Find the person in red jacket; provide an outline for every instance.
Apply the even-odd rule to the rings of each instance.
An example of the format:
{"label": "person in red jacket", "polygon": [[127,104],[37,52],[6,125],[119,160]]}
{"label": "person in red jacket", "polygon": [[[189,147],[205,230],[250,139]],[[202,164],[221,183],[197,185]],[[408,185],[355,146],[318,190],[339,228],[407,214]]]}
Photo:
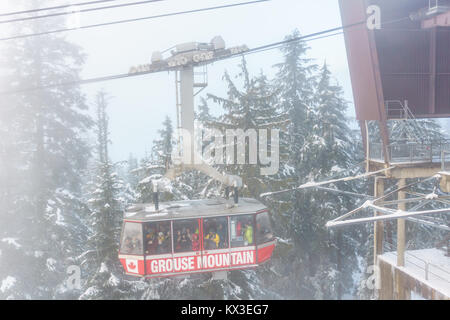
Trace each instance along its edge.
{"label": "person in red jacket", "polygon": [[241,221],[238,221],[236,227],[236,234],[237,236],[241,236],[242,234],[242,225]]}
{"label": "person in red jacket", "polygon": [[198,251],[200,248],[200,244],[199,237],[197,233],[193,233],[195,234],[192,234],[191,238],[192,244],[192,250],[194,251]]}

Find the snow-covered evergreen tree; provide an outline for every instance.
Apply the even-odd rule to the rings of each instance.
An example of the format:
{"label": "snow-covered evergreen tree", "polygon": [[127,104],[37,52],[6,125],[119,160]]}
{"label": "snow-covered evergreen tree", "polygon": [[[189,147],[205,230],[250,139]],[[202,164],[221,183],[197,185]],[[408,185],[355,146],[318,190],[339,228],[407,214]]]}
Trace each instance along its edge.
{"label": "snow-covered evergreen tree", "polygon": [[84,288],[80,299],[124,299],[129,298],[145,284],[124,279],[123,269],[118,259],[118,246],[124,208],[127,204],[122,196],[125,185],[115,171],[115,165],[110,161],[108,149],[109,143],[108,116],[106,110],[108,104],[106,94],[102,91],[97,94],[96,106],[97,110],[97,154],[98,158],[95,173],[95,178],[92,184],[91,198],[88,202],[91,212],[89,217],[90,233],[86,252],[81,255],[81,263],[87,272],[87,279],[83,284]]}
{"label": "snow-covered evergreen tree", "polygon": [[[271,141],[275,138],[270,136],[271,129],[280,130],[284,130],[288,122],[287,115],[277,108],[276,103],[278,97],[277,92],[269,83],[265,75],[261,74],[255,77],[250,76],[246,61],[243,57],[240,67],[242,68],[237,78],[242,82],[242,89],[239,89],[239,84],[234,82],[229,74],[225,72],[224,79],[228,86],[228,96],[224,98],[212,94],[208,94],[208,98],[222,107],[224,112],[219,118],[213,121],[209,121],[208,128],[218,129],[225,135],[228,130],[240,130],[244,133],[251,129],[259,135],[260,130],[266,130],[268,136],[269,150]],[[243,164],[237,162],[238,156],[236,152],[233,159],[227,159],[225,165],[217,166],[226,172],[242,177],[245,186],[241,190],[243,195],[257,198],[261,193],[274,190],[268,188],[277,188],[276,182],[281,183],[280,174],[271,175],[261,175],[261,167],[264,167],[259,156],[255,164],[250,164],[247,162]],[[236,150],[242,149],[245,150],[245,159],[251,159],[249,141],[245,140],[244,145],[236,145]],[[281,162],[285,145],[280,138],[280,159],[275,160]],[[258,144],[257,149],[257,155],[260,147]],[[226,154],[226,159],[230,156]]]}
{"label": "snow-covered evergreen tree", "polygon": [[[316,73],[318,67],[305,58],[307,46],[299,40],[287,44],[282,50],[284,54],[284,61],[277,65],[279,72],[275,81],[281,92],[280,105],[289,112],[290,124],[288,133],[289,143],[290,186],[294,188],[299,185],[311,181],[325,180],[330,177],[345,173],[356,159],[351,141],[356,139],[348,127],[345,112],[347,106],[342,96],[342,88],[332,83],[331,74],[326,64]],[[287,297],[300,298],[332,299],[341,298],[345,290],[352,286],[351,270],[344,270],[347,277],[343,277],[344,266],[350,266],[356,259],[354,244],[350,244],[340,233],[331,233],[324,228],[327,221],[351,209],[355,202],[335,194],[312,189],[302,189],[269,198],[271,202],[279,201],[286,204],[283,211],[278,214],[275,222],[279,235],[289,239],[290,245],[281,245],[275,257],[279,254],[279,259],[274,261],[274,273],[286,275],[286,278],[278,280],[274,277],[268,284],[275,288],[284,287]],[[296,38],[300,34],[296,31],[288,39]],[[349,185],[342,188],[351,190],[353,186]]]}
{"label": "snow-covered evergreen tree", "polygon": [[[167,115],[159,132],[159,137],[153,141],[152,151],[150,155],[141,160],[141,164],[138,168],[134,170],[135,175],[139,177],[139,181],[136,188],[139,202],[148,203],[153,201],[153,183],[162,179],[167,171],[172,165],[172,151],[176,146],[176,141],[174,141],[174,131],[171,119]],[[178,177],[173,181],[165,181],[164,186],[164,190],[158,190],[160,193],[160,200],[164,201],[188,199],[192,199],[192,187],[184,182],[182,177]]]}
{"label": "snow-covered evergreen tree", "polygon": [[[80,198],[80,178],[90,152],[83,136],[92,124],[86,112],[87,106],[78,86],[74,86],[24,91],[3,97],[0,113],[1,140],[0,169],[2,175],[0,225],[0,284],[6,279],[9,284],[0,291],[0,298],[19,298],[42,299],[70,297],[71,293],[67,292],[65,285],[67,267],[71,264],[71,257],[78,255],[85,236],[81,221],[85,210]],[[77,81],[85,58],[80,49],[59,35],[44,35],[3,44],[0,62],[2,90],[12,90],[43,86],[52,83]],[[14,25],[14,32],[20,34],[61,28],[65,20],[58,18],[41,21],[34,20]],[[32,8],[41,7],[42,1],[32,1]]]}

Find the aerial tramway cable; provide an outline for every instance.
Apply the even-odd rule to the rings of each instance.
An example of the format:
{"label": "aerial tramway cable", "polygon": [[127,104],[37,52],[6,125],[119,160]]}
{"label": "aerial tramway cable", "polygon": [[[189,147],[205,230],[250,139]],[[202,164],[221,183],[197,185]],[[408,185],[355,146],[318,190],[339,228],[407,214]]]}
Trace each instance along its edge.
{"label": "aerial tramway cable", "polygon": [[[360,22],[321,31],[265,45],[234,54],[223,57],[219,57],[210,62],[221,61],[250,54],[278,48],[286,44],[299,41],[311,41],[341,34],[342,32],[326,35],[330,33],[344,30],[365,24],[366,20]],[[63,83],[53,84],[49,84],[41,86],[13,90],[9,90],[0,92],[0,96],[34,91],[39,90],[52,88],[87,84],[114,80],[145,75],[159,72],[161,71],[144,71],[131,74],[128,73],[105,76],[88,79],[71,81]],[[83,28],[109,25],[117,23],[122,23],[164,16],[204,11],[249,4],[266,1],[271,1],[269,0],[259,0],[248,2],[228,5],[173,13],[157,16],[133,19],[116,22],[105,23],[96,25],[86,26]],[[30,36],[48,34],[60,31],[51,31],[38,34],[26,35],[22,35],[14,37],[4,38],[0,38],[0,41],[10,40],[10,39]],[[388,24],[404,20],[404,18],[386,22],[383,24]],[[61,31],[78,30],[77,27],[73,29],[65,29]]]}
{"label": "aerial tramway cable", "polygon": [[14,40],[32,37],[52,34],[71,31],[82,30],[94,28],[128,23],[148,20],[165,17],[194,13],[207,11],[228,8],[247,5],[270,1],[272,0],[255,0],[253,1],[236,3],[218,6],[196,9],[169,13],[150,16],[108,22],[77,27],[61,29],[57,30],[47,31],[36,33],[25,34],[13,36],[8,37],[0,38],[0,41]]}
{"label": "aerial tramway cable", "polygon": [[57,6],[41,8],[27,10],[19,11],[14,12],[0,13],[0,17],[5,16],[17,15],[24,14],[46,11],[69,8],[75,6],[81,6],[98,4],[108,2],[118,1],[116,0],[98,0],[96,1],[84,2],[80,3],[70,4]]}
{"label": "aerial tramway cable", "polygon": [[76,3],[68,8],[73,10],[71,10],[47,14],[43,15],[26,17],[22,18],[17,18],[6,20],[0,20],[0,24],[10,23],[17,22],[21,22],[31,20],[61,16],[66,15],[77,14],[97,11],[111,9],[127,7],[131,6],[147,4],[157,2],[166,1],[164,0],[148,0],[144,1],[134,2],[132,3],[118,4],[100,7],[91,8],[76,10],[73,9],[77,7]]}

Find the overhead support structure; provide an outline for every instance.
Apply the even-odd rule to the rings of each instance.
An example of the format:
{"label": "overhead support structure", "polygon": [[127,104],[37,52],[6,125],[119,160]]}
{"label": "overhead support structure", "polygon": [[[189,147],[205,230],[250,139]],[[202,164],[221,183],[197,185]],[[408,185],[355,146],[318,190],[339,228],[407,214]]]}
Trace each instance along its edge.
{"label": "overhead support structure", "polygon": [[[407,190],[409,188],[418,184],[433,180],[439,179],[442,177],[438,174],[436,175],[422,180],[422,181],[406,184],[406,180],[399,182],[398,189],[380,196],[373,200],[368,200],[361,206],[335,219],[328,221],[326,225],[327,228],[347,226],[364,223],[373,222],[406,219],[417,216],[423,215],[442,214],[446,214],[450,213],[450,207],[440,209],[415,211],[423,205],[413,207],[411,211],[406,211],[406,204],[417,201],[432,201],[441,202],[445,204],[450,204],[449,197],[445,195],[439,196],[433,193],[428,195],[424,195],[419,193],[415,193]],[[346,220],[345,219],[365,209],[370,209],[383,214],[381,215],[375,214],[371,217],[357,218]],[[404,195],[400,194],[397,200],[389,201],[384,201],[384,199],[395,194],[396,193],[404,193]],[[381,206],[384,205],[394,205],[397,204],[399,209],[393,209]],[[375,188],[378,188],[378,192],[382,191],[378,180],[375,184]],[[415,198],[405,198],[407,193],[415,195]]]}
{"label": "overhead support structure", "polygon": [[[385,221],[392,220],[403,219],[411,217],[423,215],[438,214],[450,214],[450,208],[431,210],[416,211],[412,212],[396,210],[389,209],[373,205],[368,205],[365,207],[369,207],[374,210],[379,211],[385,213],[385,215],[363,218],[357,218],[349,220],[341,221],[331,221],[327,222],[326,227],[330,228],[335,227],[339,227],[359,224],[380,221]],[[361,209],[352,211],[352,213],[355,213]]]}
{"label": "overhead support structure", "polygon": [[[196,149],[194,98],[196,94],[193,88],[205,88],[207,84],[206,65],[216,60],[216,59],[234,55],[249,50],[246,46],[233,47],[228,49],[225,48],[225,43],[221,37],[216,37],[209,43],[202,43],[192,42],[176,45],[171,57],[164,59],[161,52],[154,52],[152,55],[151,64],[131,68],[133,72],[141,70],[168,71],[175,71],[177,123],[178,138],[176,154],[172,158],[173,162],[172,167],[168,168],[164,178],[172,180],[187,170],[197,170],[204,173],[214,179],[229,187],[233,188],[235,204],[238,202],[238,189],[242,187],[242,179],[238,176],[221,173],[209,164],[205,162]],[[202,77],[201,82],[196,82],[195,79],[196,74],[194,70],[197,67],[203,67]],[[159,189],[164,188],[165,182],[161,180],[155,183],[155,195],[157,195]]]}

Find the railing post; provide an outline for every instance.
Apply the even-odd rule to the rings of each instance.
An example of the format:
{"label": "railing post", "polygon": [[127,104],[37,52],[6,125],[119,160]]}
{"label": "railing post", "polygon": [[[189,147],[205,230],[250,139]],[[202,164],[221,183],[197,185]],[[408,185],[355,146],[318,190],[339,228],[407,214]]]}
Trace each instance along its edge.
{"label": "railing post", "polygon": [[445,167],[446,161],[446,155],[447,153],[450,154],[450,152],[448,152],[442,149],[441,152],[441,169],[442,171],[446,171],[446,165]]}
{"label": "railing post", "polygon": [[448,238],[447,241],[447,256],[450,257],[450,238]]}

